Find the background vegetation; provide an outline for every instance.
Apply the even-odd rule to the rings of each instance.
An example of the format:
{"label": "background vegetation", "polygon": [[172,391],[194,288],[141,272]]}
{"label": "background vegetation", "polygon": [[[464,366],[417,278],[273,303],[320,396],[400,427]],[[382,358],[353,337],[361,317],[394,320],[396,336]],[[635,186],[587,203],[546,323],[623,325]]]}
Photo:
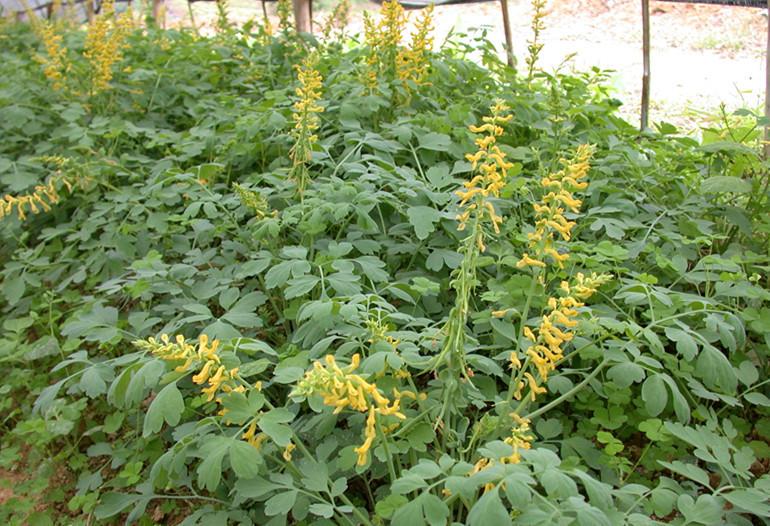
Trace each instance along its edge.
{"label": "background vegetation", "polygon": [[194,524],[764,524],[770,516],[770,451],[768,239],[768,164],[758,155],[762,121],[750,112],[721,116],[721,125],[692,140],[666,124],[641,135],[617,116],[600,70],[579,75],[547,74],[536,68],[537,41],[523,77],[500,61],[489,41],[470,46],[452,42],[432,52],[429,14],[412,37],[404,34],[403,12],[388,3],[359,40],[336,31],[333,18],[320,39],[294,33],[287,17],[275,31],[258,22],[232,28],[223,9],[216,35],[142,27],[108,9],[85,32],[57,23],[3,24],[0,36],[0,145],[2,301],[2,478],[14,482],[0,513],[11,524],[173,523]]}

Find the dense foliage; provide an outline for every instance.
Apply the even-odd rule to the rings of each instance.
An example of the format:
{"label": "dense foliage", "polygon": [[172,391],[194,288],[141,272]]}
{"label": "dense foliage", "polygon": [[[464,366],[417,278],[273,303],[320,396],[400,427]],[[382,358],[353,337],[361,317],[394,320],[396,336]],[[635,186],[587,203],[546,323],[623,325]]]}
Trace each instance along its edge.
{"label": "dense foliage", "polygon": [[765,524],[770,516],[770,352],[768,165],[758,153],[760,120],[748,112],[724,117],[697,142],[666,125],[642,134],[617,116],[600,71],[576,75],[533,73],[521,80],[484,39],[471,46],[452,41],[431,52],[429,13],[411,39],[402,35],[404,13],[387,3],[380,18],[368,20],[362,43],[327,28],[321,41],[284,27],[275,35],[256,22],[234,29],[221,13],[218,33],[206,38],[190,30],[137,29],[108,10],[85,32],[48,24],[4,25],[0,34],[0,180],[3,192],[0,257],[3,365],[0,478],[15,482],[0,511],[11,524],[91,523],[492,525]]}

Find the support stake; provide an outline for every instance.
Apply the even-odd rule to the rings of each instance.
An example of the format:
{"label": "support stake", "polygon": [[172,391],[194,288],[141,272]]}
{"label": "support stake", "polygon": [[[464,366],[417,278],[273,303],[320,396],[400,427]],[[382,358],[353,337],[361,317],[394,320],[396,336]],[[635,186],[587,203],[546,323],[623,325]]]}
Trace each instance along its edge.
{"label": "support stake", "polygon": [[514,67],[514,59],[512,43],[512,38],[510,24],[510,18],[508,8],[507,0],[500,0],[501,4],[502,14],[506,44],[506,51],[507,63],[510,67]]}
{"label": "support stake", "polygon": [[311,8],[311,0],[292,0],[295,22],[295,27],[298,32],[312,33],[312,29],[311,25],[312,21]]}
{"label": "support stake", "polygon": [[648,128],[649,120],[650,86],[650,21],[649,0],[642,0],[642,29],[643,51],[643,75],[642,82],[641,105],[640,132]]}

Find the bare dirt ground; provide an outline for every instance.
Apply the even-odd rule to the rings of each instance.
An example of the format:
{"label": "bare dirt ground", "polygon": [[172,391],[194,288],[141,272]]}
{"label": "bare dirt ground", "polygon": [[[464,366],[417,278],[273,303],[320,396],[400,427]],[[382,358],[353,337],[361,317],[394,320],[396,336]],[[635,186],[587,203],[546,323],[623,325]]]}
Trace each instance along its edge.
{"label": "bare dirt ground", "polygon": [[[651,1],[652,61],[651,88],[651,122],[667,121],[689,130],[714,114],[723,102],[729,111],[741,107],[760,108],[764,97],[764,58],[767,30],[766,10],[761,9]],[[613,71],[612,80],[616,96],[625,103],[620,111],[632,122],[638,122],[642,69],[641,36],[641,4],[639,0],[549,0],[540,66],[549,72],[558,67],[585,71],[595,66]],[[435,8],[436,46],[452,31],[472,35],[480,28],[487,30],[489,40],[499,44],[501,55],[504,38],[499,2],[439,6]],[[532,10],[529,0],[509,0],[515,56],[523,66],[531,33],[530,27]],[[232,19],[242,21],[261,14],[261,4],[254,0],[230,0],[229,9]],[[169,25],[189,24],[185,0],[170,0],[168,11]],[[355,5],[349,31],[354,35],[361,30],[361,15],[364,10],[377,11],[380,5],[366,0]],[[195,3],[194,9],[196,24],[208,25],[216,18],[213,3]],[[315,19],[320,21],[329,10],[322,5],[316,7]],[[269,3],[267,9],[272,16],[275,12],[275,3]]]}

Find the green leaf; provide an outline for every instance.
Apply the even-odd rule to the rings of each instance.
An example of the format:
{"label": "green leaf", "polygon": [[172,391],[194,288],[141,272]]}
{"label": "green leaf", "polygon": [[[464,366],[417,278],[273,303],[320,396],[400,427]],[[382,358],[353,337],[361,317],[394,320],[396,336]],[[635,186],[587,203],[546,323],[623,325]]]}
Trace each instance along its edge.
{"label": "green leaf", "polygon": [[391,486],[391,491],[396,494],[405,494],[425,487],[426,484],[424,479],[416,475],[410,474],[406,474],[395,481]]}
{"label": "green leaf", "polygon": [[710,487],[708,473],[694,464],[686,464],[681,461],[666,462],[662,461],[657,461],[662,465],[673,472],[695,481],[707,487]]}
{"label": "green leaf", "polygon": [[725,176],[713,176],[706,179],[701,182],[701,191],[704,193],[747,193],[751,192],[752,188],[751,182],[737,177]]}
{"label": "green leaf", "polygon": [[738,380],[731,364],[727,358],[721,351],[710,345],[705,345],[702,350],[696,362],[696,371],[703,379],[706,386],[712,389],[719,389],[726,393],[734,393],[737,387]]}
{"label": "green leaf", "polygon": [[252,479],[241,479],[236,482],[234,491],[239,496],[248,499],[258,499],[271,492],[280,488],[280,486],[260,477],[256,477]]}
{"label": "green leaf", "polygon": [[615,365],[608,370],[607,375],[619,388],[626,388],[632,384],[641,382],[645,377],[645,373],[643,368],[635,363],[631,362],[628,362]]}
{"label": "green leaf", "polygon": [[423,514],[428,524],[432,526],[443,526],[447,524],[447,520],[450,515],[449,507],[439,498],[434,494],[425,492],[419,497],[423,510]]}
{"label": "green leaf", "polygon": [[668,392],[663,377],[658,374],[653,374],[648,377],[643,384],[641,392],[647,413],[651,416],[658,416],[665,408],[668,401]]}
{"label": "green leaf", "polygon": [[722,519],[722,507],[719,503],[716,498],[710,495],[700,495],[695,503],[690,495],[680,495],[677,501],[677,505],[684,516],[686,524],[693,523],[709,526],[721,523]]}
{"label": "green leaf", "polygon": [[297,498],[298,493],[297,489],[285,492],[276,494],[265,502],[265,512],[268,516],[285,515],[291,510]]}
{"label": "green leaf", "polygon": [[540,480],[550,498],[564,498],[564,499],[578,495],[578,490],[575,482],[559,468],[552,467],[544,470],[540,476]]}
{"label": "green leaf", "polygon": [[500,499],[498,488],[494,488],[484,493],[481,497],[473,506],[468,514],[467,523],[470,526],[503,526],[512,524],[510,515]]}
{"label": "green leaf", "polygon": [[770,517],[770,505],[768,505],[768,500],[770,496],[765,492],[754,489],[737,489],[725,494],[724,492],[723,497],[735,506],[757,516]]}
{"label": "green leaf", "polygon": [[134,495],[111,492],[102,495],[100,502],[94,510],[95,519],[102,520],[115,516],[138,501],[143,498],[138,495]]}
{"label": "green leaf", "polygon": [[228,452],[232,439],[224,437],[209,438],[211,439],[204,444],[203,459],[197,470],[198,478],[198,485],[205,488],[209,491],[215,491],[220,483],[223,458]]}
{"label": "green leaf", "polygon": [[270,289],[284,285],[289,278],[293,266],[295,262],[293,261],[285,261],[272,266],[265,276],[265,288]]}
{"label": "green leaf", "polygon": [[26,288],[26,284],[22,274],[13,273],[12,274],[6,275],[3,281],[2,287],[3,293],[9,305],[13,306],[20,300],[24,293]]}
{"label": "green leaf", "polygon": [[294,415],[285,408],[276,408],[261,416],[258,422],[259,428],[264,432],[278,445],[285,448],[291,441],[293,434],[292,428],[284,423],[294,420]]}
{"label": "green leaf", "polygon": [[448,135],[432,132],[419,136],[419,144],[420,148],[437,151],[441,151],[445,152],[448,151],[451,144],[451,139]]}
{"label": "green leaf", "polygon": [[311,291],[320,281],[319,277],[312,275],[306,275],[296,278],[294,278],[288,281],[288,285],[284,292],[285,299],[290,299],[301,296]]}
{"label": "green leaf", "polygon": [[262,321],[256,313],[256,309],[267,301],[267,297],[263,294],[259,292],[251,292],[238,300],[221,319],[231,323],[239,327],[254,328],[262,326]]}
{"label": "green leaf", "polygon": [[554,418],[552,419],[538,419],[535,428],[538,434],[544,439],[551,439],[559,436],[562,432],[563,426],[559,419]]}
{"label": "green leaf", "polygon": [[232,443],[229,450],[231,468],[239,478],[249,479],[257,476],[261,465],[263,461],[261,454],[251,445],[241,440],[235,439]]}
{"label": "green leaf", "polygon": [[763,394],[755,391],[744,395],[744,399],[750,403],[755,405],[759,405],[765,407],[770,407],[770,398]]}
{"label": "green leaf", "polygon": [[164,387],[157,395],[148,409],[144,420],[143,431],[143,436],[147,437],[154,433],[157,433],[162,427],[164,419],[171,426],[176,426],[179,422],[184,409],[184,401],[182,396],[176,385],[176,381]]}
{"label": "green leaf", "polygon": [[694,360],[698,351],[698,346],[694,338],[689,334],[683,330],[672,327],[667,327],[665,330],[666,337],[670,340],[676,342],[676,350],[687,360]]}
{"label": "green leaf", "polygon": [[384,519],[388,519],[399,509],[406,505],[410,501],[402,495],[390,495],[376,502],[375,509],[377,516]]}
{"label": "green leaf", "polygon": [[119,333],[117,326],[118,318],[118,310],[113,307],[105,307],[99,304],[95,304],[89,312],[82,314],[73,320],[69,321],[62,327],[61,331],[64,336],[73,337],[82,337],[89,341],[104,343],[116,337]]}
{"label": "green leaf", "polygon": [[407,214],[410,223],[414,228],[418,239],[423,240],[427,238],[435,229],[434,224],[440,220],[440,213],[434,208],[426,206],[413,206],[407,209]]}
{"label": "green leaf", "polygon": [[690,419],[691,413],[689,405],[687,401],[681,393],[675,381],[667,374],[662,374],[662,379],[668,384],[673,400],[674,410],[679,422],[688,423]]}
{"label": "green leaf", "polygon": [[110,369],[103,365],[97,364],[85,370],[81,377],[80,386],[89,398],[94,398],[107,392],[107,388],[105,379],[102,375],[105,371],[105,367],[108,376],[111,376],[112,372]]}
{"label": "green leaf", "polygon": [[329,504],[325,503],[314,503],[309,506],[309,510],[311,514],[329,519],[334,516],[335,510],[333,506]]}

